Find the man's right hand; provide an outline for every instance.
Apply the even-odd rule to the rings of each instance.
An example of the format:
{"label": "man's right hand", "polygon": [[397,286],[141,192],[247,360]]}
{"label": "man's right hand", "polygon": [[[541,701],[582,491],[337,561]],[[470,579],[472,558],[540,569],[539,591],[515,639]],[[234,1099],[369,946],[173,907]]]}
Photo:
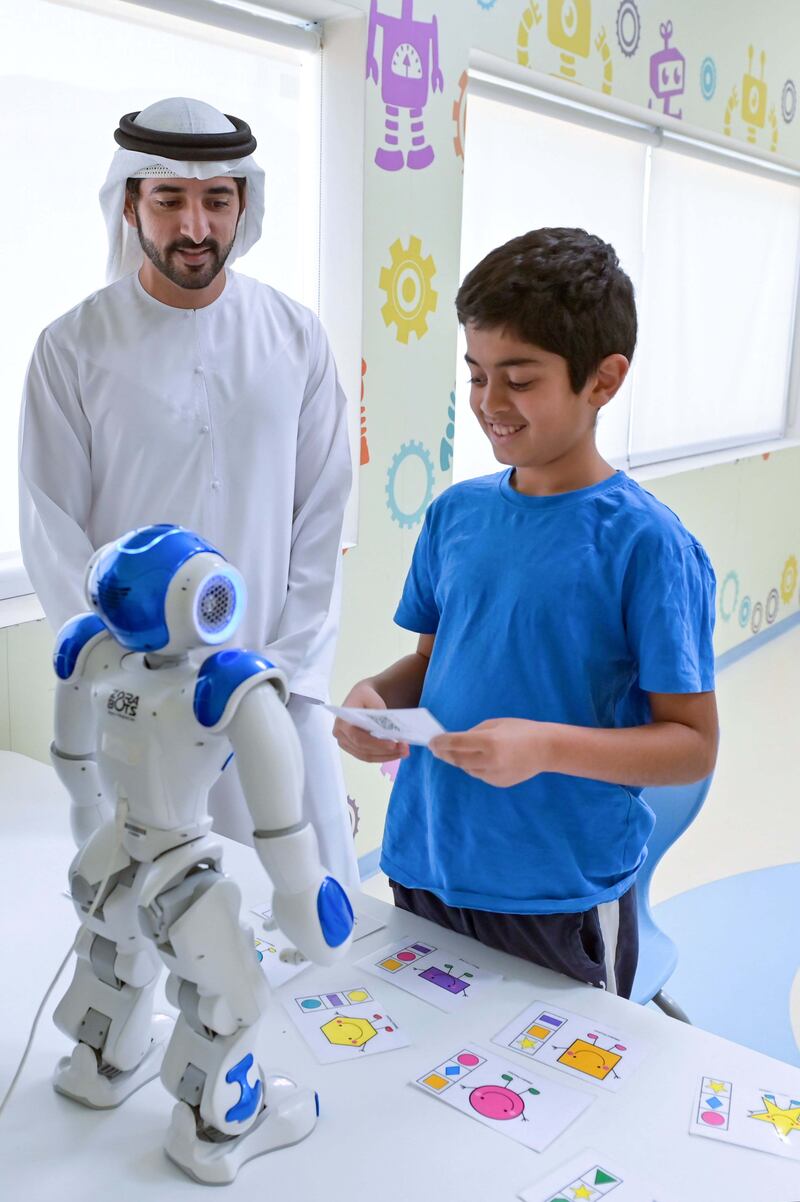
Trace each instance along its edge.
{"label": "man's right hand", "polygon": [[[333,727],[333,734],[342,750],[365,762],[376,763],[387,762],[407,757],[409,753],[409,746],[405,743],[399,743],[373,737],[368,732],[345,721],[338,716]],[[385,701],[367,681],[361,681],[349,692],[342,705],[346,707],[369,709],[387,709]]]}

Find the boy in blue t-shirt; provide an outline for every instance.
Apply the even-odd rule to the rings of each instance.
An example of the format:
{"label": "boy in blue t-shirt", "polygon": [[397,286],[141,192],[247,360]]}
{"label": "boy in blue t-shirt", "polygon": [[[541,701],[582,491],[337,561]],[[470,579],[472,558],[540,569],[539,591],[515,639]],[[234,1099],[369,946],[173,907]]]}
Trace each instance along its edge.
{"label": "boy in blue t-shirt", "polygon": [[390,878],[397,905],[492,946],[629,997],[636,966],[637,926],[634,881],[644,860],[654,816],[641,797],[642,786],[695,782],[713,771],[718,741],[712,644],[715,581],[705,551],[668,508],[602,459],[595,445],[596,418],[625,380],[636,341],[636,313],[632,286],[612,247],[580,229],[536,229],[493,251],[465,277],[455,304],[466,334],[472,410],[505,471],[453,485],[429,507],[394,621],[420,635],[417,651],[351,689],[344,705],[370,708],[427,706],[448,731],[425,748],[385,743],[338,719],[334,731],[342,749],[369,763],[402,758],[387,815],[380,865]]}

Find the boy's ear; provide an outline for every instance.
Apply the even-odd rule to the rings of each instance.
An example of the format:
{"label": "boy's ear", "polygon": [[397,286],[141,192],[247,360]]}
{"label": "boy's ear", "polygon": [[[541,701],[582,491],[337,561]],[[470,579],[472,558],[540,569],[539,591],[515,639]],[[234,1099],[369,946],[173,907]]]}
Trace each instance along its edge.
{"label": "boy's ear", "polygon": [[629,360],[621,354],[612,354],[603,359],[598,366],[594,374],[594,385],[588,399],[589,403],[599,410],[612,399],[622,385],[629,371]]}

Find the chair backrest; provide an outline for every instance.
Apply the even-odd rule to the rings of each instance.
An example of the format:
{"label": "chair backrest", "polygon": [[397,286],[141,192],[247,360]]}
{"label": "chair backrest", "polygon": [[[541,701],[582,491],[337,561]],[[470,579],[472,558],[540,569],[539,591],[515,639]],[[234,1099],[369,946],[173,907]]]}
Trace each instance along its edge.
{"label": "chair backrest", "polygon": [[695,819],[705,801],[711,785],[712,774],[702,780],[686,785],[648,787],[643,790],[642,798],[654,812],[656,820],[654,829],[648,842],[648,856],[637,881],[637,888],[640,898],[649,900],[649,887],[653,872],[669,847],[678,839]]}

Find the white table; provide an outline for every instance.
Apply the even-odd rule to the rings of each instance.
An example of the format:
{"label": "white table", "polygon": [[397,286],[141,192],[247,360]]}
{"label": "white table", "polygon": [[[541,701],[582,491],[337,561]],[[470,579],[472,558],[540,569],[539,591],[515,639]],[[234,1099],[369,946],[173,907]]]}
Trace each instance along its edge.
{"label": "white table", "polygon": [[[278,1202],[505,1202],[583,1149],[592,1146],[629,1173],[650,1181],[658,1202],[788,1202],[800,1198],[800,1164],[687,1134],[698,1074],[753,1072],[776,1089],[797,1093],[800,1071],[674,1020],[452,935],[465,957],[507,975],[494,992],[463,1015],[450,1016],[374,978],[368,981],[414,1043],[406,1049],[336,1065],[318,1065],[278,1001],[285,994],[322,992],[362,983],[348,964],[406,931],[431,939],[442,930],[361,894],[356,909],[384,920],[387,928],[358,941],[345,965],[323,971],[312,965],[280,990],[266,1024],[267,1064],[319,1090],[322,1110],[317,1128],[305,1142],[246,1164],[225,1197]],[[69,1046],[49,1018],[69,979],[66,971],[43,1017],[28,1064],[0,1125],[0,1198],[9,1202],[119,1202],[199,1197],[203,1187],[191,1182],[163,1155],[162,1142],[173,1101],[155,1079],[115,1111],[93,1112],[55,1094],[49,1083],[53,1065]],[[537,1154],[461,1115],[407,1083],[470,1039],[489,1046],[490,1037],[534,999],[573,1010],[652,1046],[646,1060],[618,1094],[604,1094],[543,1153]],[[65,795],[50,768],[14,753],[0,752],[0,947],[5,958],[0,978],[7,985],[0,1003],[0,1094],[4,1091],[20,1055],[34,1011],[75,932],[75,914],[62,893],[71,852]],[[240,881],[248,906],[262,902],[270,891],[252,851],[228,841],[226,869]],[[535,1071],[571,1085],[563,1074],[540,1065]],[[597,1096],[602,1092],[588,1084],[574,1087]]]}

